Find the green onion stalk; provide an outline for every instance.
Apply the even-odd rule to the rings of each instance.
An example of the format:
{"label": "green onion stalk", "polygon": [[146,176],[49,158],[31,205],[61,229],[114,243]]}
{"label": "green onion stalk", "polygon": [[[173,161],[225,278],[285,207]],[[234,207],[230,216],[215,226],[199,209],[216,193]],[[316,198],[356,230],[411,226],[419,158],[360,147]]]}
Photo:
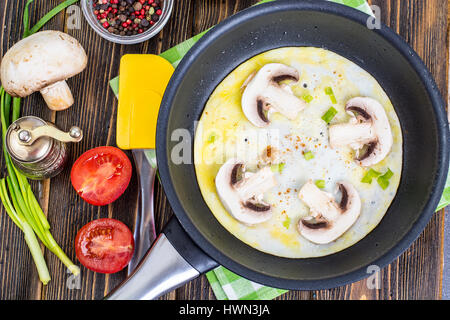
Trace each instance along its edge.
{"label": "green onion stalk", "polygon": [[[38,271],[40,281],[45,285],[51,280],[50,275],[40,246],[37,237],[53,253],[57,256],[74,275],[78,275],[81,270],[67,256],[54,239],[50,231],[50,225],[37,200],[26,177],[15,168],[13,163],[3,143],[3,152],[8,174],[6,178],[0,179],[0,197],[7,213],[13,222],[22,230],[26,242],[29,248]],[[9,125],[20,117],[21,98],[11,97],[1,85],[0,90],[0,113],[2,129],[2,138],[4,142],[5,140],[7,129]],[[49,12],[34,26],[30,30],[29,7],[34,0],[28,0],[26,3],[23,16],[24,29],[23,38],[24,38],[38,31],[51,19],[60,12],[69,6],[79,1],[77,0],[68,0],[63,2],[54,8]]]}

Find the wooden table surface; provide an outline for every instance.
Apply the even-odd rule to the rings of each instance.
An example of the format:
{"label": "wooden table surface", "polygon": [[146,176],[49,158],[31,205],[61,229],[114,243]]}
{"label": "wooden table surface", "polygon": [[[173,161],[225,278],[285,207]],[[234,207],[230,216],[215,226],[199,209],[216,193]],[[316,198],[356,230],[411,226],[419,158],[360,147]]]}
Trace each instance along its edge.
{"label": "wooden table surface", "polygon": [[[81,29],[69,30],[65,21],[70,15],[66,12],[60,14],[43,28],[65,31],[79,40],[88,53],[89,63],[86,71],[68,81],[75,98],[75,105],[68,110],[56,113],[46,108],[40,94],[35,94],[23,101],[23,115],[34,115],[56,123],[61,129],[68,129],[72,125],[80,125],[85,133],[84,141],[70,146],[70,153],[73,161],[86,150],[100,145],[115,145],[115,132],[117,101],[107,82],[118,74],[120,57],[126,53],[159,53],[218,23],[227,17],[257,2],[256,0],[176,0],[172,17],[161,33],[153,39],[141,44],[129,46],[118,45],[105,41],[92,31],[82,17]],[[0,215],[0,299],[100,299],[125,278],[126,271],[111,275],[98,274],[83,268],[79,283],[71,283],[71,277],[61,262],[51,253],[43,248],[52,279],[45,288],[39,281],[37,272],[21,232],[7,216],[2,207]],[[435,214],[422,234],[407,251],[391,264],[381,271],[381,286],[380,290],[368,289],[365,280],[349,285],[329,290],[315,291],[292,291],[283,295],[278,299],[439,299],[442,294],[443,240],[444,211]],[[382,21],[403,37],[417,52],[431,71],[443,96],[447,97],[447,68],[448,64],[447,25],[447,0],[370,0],[369,2],[380,7]],[[126,192],[119,200],[108,206],[95,207],[86,203],[77,196],[70,183],[70,165],[58,176],[42,183],[33,183],[33,187],[49,219],[54,237],[72,260],[76,261],[73,243],[77,231],[85,224],[95,219],[107,217],[119,219],[133,229],[135,219],[137,198],[137,179],[134,175]],[[22,13],[26,0],[1,0],[0,5],[1,37],[1,55],[19,39],[22,32]],[[216,299],[204,275],[182,287],[164,296],[163,299]],[[157,185],[156,204],[156,227],[158,232],[173,213],[161,189]],[[31,25],[61,1],[55,0],[35,0],[31,10]]]}

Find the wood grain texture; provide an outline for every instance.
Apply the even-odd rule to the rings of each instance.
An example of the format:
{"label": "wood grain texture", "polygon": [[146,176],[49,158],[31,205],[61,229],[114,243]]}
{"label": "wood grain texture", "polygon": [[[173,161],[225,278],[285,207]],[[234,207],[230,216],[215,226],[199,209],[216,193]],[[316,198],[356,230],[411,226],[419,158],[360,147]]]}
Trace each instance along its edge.
{"label": "wood grain texture", "polygon": [[[89,59],[88,67],[84,72],[68,81],[76,101],[73,107],[65,111],[55,113],[48,110],[39,94],[35,94],[23,100],[23,115],[35,115],[55,122],[61,129],[67,129],[72,125],[80,125],[86,133],[82,143],[70,145],[70,153],[73,160],[90,148],[102,145],[115,145],[115,133],[117,102],[107,82],[118,74],[120,58],[125,53],[159,53],[218,23],[227,17],[256,3],[256,0],[176,0],[174,7],[174,12],[167,25],[158,36],[144,43],[131,46],[124,46],[111,43],[101,38],[90,29],[85,20],[81,19],[81,28],[77,30],[68,30],[66,25],[67,13],[61,13],[46,25],[45,29],[64,30],[78,39],[87,51]],[[317,291],[292,291],[283,295],[279,299],[440,299],[441,293],[443,223],[444,213],[435,214],[423,233],[407,251],[380,273],[381,286],[379,290],[369,290],[365,280],[339,288]],[[71,281],[70,275],[52,253],[44,250],[52,280],[45,288],[40,284],[31,256],[19,229],[12,223],[2,208],[0,214],[0,299],[100,299],[125,278],[125,271],[112,275],[97,274],[82,268],[79,289],[69,289],[67,283]],[[447,84],[448,46],[446,40],[448,2],[444,0],[373,0],[369,2],[380,7],[382,20],[411,44],[429,67],[443,95],[447,95]],[[108,217],[119,219],[132,228],[135,222],[137,197],[137,177],[133,175],[130,186],[120,199],[109,206],[95,207],[87,204],[77,196],[69,182],[70,166],[58,176],[43,183],[33,183],[33,188],[48,216],[54,237],[71,259],[76,260],[73,245],[73,241],[78,230],[85,224],[94,219]],[[19,39],[22,32],[21,19],[25,0],[2,0],[0,4],[1,38],[1,55]],[[214,295],[204,275],[182,287],[166,295],[160,299],[214,299]],[[157,184],[155,198],[156,228],[158,233],[173,213],[161,187]],[[45,13],[58,4],[58,0],[36,0],[31,9],[32,25]],[[143,80],[153,75],[143,75]]]}

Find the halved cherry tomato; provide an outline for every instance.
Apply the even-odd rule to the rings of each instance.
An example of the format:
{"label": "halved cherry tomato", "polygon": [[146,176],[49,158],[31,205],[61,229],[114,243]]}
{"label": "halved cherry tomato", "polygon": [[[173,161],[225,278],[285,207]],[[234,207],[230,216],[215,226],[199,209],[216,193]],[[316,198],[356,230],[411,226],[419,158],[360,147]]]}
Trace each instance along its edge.
{"label": "halved cherry tomato", "polygon": [[115,273],[125,268],[131,259],[134,251],[134,241],[133,236],[129,228],[121,222],[117,220],[109,218],[105,218],[92,221],[80,229],[75,240],[75,245],[76,255],[80,262],[87,268],[93,271],[103,273]]}
{"label": "halved cherry tomato", "polygon": [[79,195],[86,201],[91,204],[99,206],[105,205],[111,203],[121,196],[128,186],[131,178],[132,170],[132,166],[130,161],[124,152],[117,148],[108,146],[104,147],[99,147],[89,150],[80,156],[73,165],[71,172],[71,181],[73,186]]}

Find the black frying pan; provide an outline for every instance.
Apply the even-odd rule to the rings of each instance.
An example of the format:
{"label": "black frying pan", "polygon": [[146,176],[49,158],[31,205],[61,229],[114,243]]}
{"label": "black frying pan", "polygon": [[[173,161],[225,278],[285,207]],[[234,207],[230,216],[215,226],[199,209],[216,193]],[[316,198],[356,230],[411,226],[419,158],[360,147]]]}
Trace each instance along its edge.
{"label": "black frying pan", "polygon": [[[356,10],[330,2],[305,0],[301,1],[278,1],[253,7],[228,18],[205,35],[188,53],[177,68],[166,90],[159,114],[157,132],[157,158],[163,187],[177,219],[173,218],[134,275],[112,294],[110,298],[153,298],[206,271],[219,264],[248,279],[267,285],[280,288],[306,290],[331,288],[356,281],[368,275],[367,267],[373,264],[383,268],[409,247],[422,231],[430,219],[442,193],[448,169],[449,137],[448,124],[443,101],[430,73],[415,52],[405,41],[384,25],[379,30],[369,30],[366,25],[368,16]],[[396,197],[379,225],[358,243],[340,252],[325,257],[302,259],[282,258],[261,252],[240,241],[219,224],[203,199],[196,179],[192,148],[195,121],[199,119],[210,95],[218,84],[236,67],[253,56],[268,50],[287,46],[308,46],[321,47],[335,52],[356,63],[375,77],[391,99],[401,123],[404,141],[402,178]],[[176,164],[171,161],[171,153],[181,140],[173,133],[180,128],[190,131],[189,164]]]}

